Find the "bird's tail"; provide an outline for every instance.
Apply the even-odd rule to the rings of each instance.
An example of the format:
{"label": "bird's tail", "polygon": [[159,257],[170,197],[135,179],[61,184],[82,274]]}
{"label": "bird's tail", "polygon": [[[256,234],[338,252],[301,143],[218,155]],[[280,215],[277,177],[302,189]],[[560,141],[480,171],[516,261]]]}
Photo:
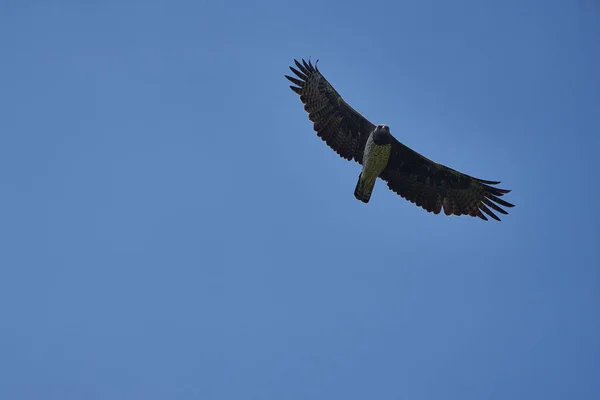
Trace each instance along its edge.
{"label": "bird's tail", "polygon": [[375,183],[375,180],[363,179],[362,172],[359,176],[357,184],[354,192],[355,198],[365,203],[369,202]]}

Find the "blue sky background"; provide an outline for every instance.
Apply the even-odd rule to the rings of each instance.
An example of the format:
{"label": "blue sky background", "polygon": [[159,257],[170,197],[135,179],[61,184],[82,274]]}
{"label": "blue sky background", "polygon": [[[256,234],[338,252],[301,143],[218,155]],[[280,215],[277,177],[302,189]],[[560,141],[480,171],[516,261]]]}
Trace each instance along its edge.
{"label": "blue sky background", "polygon": [[[294,2],[98,1],[4,1],[0,5],[0,208],[0,399],[545,399],[597,399],[600,394],[600,215],[597,204],[600,193],[600,6],[592,0]],[[500,223],[429,214],[391,193],[380,180],[368,206],[352,197],[360,166],[341,159],[316,137],[299,100],[283,77],[294,58],[320,58],[319,68],[352,106],[376,123],[387,123],[396,137],[428,157],[480,178],[502,181],[516,207]]]}

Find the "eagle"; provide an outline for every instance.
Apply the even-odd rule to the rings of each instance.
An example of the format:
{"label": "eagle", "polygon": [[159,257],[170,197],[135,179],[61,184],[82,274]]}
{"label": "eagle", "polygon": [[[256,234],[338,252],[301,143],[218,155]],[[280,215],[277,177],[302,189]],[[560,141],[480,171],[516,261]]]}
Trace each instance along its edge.
{"label": "eagle", "polygon": [[445,215],[467,216],[478,217],[486,221],[488,216],[500,222],[495,212],[505,215],[509,214],[502,207],[509,208],[515,206],[499,198],[511,191],[495,187],[501,182],[478,179],[428,159],[399,141],[391,134],[388,126],[384,124],[375,125],[348,104],[321,73],[317,66],[318,60],[314,63],[302,59],[301,63],[294,59],[295,67],[289,67],[296,77],[283,75],[295,85],[290,87],[299,97],[318,136],[342,158],[359,163],[362,167],[354,192],[356,199],[368,204],[378,177],[387,183],[388,188],[403,198],[431,213],[438,214],[443,210]]}

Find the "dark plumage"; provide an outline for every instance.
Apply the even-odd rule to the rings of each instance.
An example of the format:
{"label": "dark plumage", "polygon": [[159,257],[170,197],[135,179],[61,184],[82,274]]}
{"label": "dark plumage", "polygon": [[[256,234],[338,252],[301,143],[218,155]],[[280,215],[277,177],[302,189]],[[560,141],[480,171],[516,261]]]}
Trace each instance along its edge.
{"label": "dark plumage", "polygon": [[318,136],[342,157],[348,160],[354,160],[363,166],[355,191],[355,197],[365,203],[369,201],[377,176],[386,181],[388,188],[407,200],[428,211],[439,215],[443,208],[445,215],[467,215],[487,220],[486,214],[494,219],[501,220],[494,212],[508,214],[502,207],[513,207],[513,205],[499,198],[511,191],[492,186],[501,182],[478,179],[432,161],[406,146],[393,137],[386,125],[374,125],[349,105],[323,76],[315,64],[302,60],[302,64],[294,59],[297,68],[289,67],[297,77],[284,76],[297,86],[289,86],[300,98]]}

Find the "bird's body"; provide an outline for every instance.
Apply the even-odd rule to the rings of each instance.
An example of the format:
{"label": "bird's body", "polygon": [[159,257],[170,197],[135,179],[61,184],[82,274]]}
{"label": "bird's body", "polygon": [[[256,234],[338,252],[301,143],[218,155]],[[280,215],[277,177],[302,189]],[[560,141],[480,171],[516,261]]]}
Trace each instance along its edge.
{"label": "bird's body", "polygon": [[293,91],[298,94],[318,136],[343,158],[361,163],[362,167],[354,193],[356,198],[365,203],[369,202],[377,177],[387,182],[388,188],[407,200],[428,211],[438,215],[443,210],[446,215],[467,215],[487,220],[486,214],[496,220],[500,220],[491,209],[502,214],[508,213],[498,205],[506,207],[513,207],[513,205],[499,198],[510,191],[493,187],[500,182],[478,179],[430,160],[399,142],[391,133],[387,125],[375,125],[355,110],[345,101],[311,62],[293,60],[298,68],[289,67],[298,78],[287,76],[285,77],[297,86],[290,86]]}
{"label": "bird's body", "polygon": [[386,135],[389,135],[389,128],[384,125],[378,125],[375,129],[369,136],[366,142],[363,154],[363,167],[358,179],[354,194],[357,199],[362,201],[368,203],[375,184],[376,180],[384,170],[388,163],[391,151],[391,142]]}

